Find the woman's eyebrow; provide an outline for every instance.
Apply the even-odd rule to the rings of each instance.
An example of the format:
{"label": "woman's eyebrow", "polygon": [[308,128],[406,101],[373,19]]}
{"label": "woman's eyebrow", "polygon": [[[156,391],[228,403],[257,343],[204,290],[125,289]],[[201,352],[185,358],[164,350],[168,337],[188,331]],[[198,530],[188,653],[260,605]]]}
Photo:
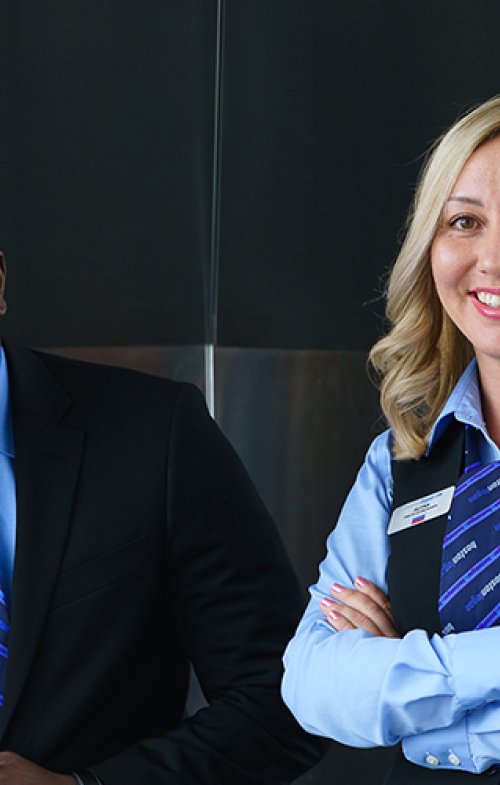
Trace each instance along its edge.
{"label": "woman's eyebrow", "polygon": [[479,199],[463,196],[450,196],[447,202],[453,201],[457,201],[472,204],[477,206],[484,207],[483,202]]}

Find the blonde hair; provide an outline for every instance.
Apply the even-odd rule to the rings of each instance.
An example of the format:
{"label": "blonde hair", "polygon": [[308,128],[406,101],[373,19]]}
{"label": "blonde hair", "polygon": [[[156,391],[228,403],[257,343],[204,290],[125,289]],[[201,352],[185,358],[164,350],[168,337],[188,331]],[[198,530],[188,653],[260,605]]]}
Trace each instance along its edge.
{"label": "blonde hair", "polygon": [[432,427],[458,379],[473,356],[472,345],[447,316],[438,298],[431,273],[430,251],[444,206],[464,165],[477,148],[500,132],[500,95],[480,105],[457,122],[437,141],[431,150],[421,175],[407,223],[406,235],[388,282],[386,293],[386,314],[391,331],[375,344],[368,357],[380,387],[382,408],[394,436],[394,456],[400,460],[420,457],[426,451]]}

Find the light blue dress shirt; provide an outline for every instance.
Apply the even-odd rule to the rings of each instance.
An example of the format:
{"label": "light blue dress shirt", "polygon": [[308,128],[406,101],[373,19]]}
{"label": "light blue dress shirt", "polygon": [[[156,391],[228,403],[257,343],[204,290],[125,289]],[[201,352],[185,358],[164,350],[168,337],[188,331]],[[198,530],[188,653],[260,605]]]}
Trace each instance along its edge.
{"label": "light blue dress shirt", "polygon": [[[285,702],[306,730],[356,747],[387,746],[402,742],[405,756],[417,765],[481,772],[500,760],[500,627],[429,638],[424,630],[413,630],[400,640],[373,636],[363,630],[336,632],[324,619],[318,605],[324,597],[330,597],[330,587],[335,582],[350,587],[358,575],[370,580],[387,593],[386,570],[390,547],[387,531],[392,505],[392,483],[389,435],[387,430],[373,442],[341,513],[337,526],[328,539],[328,553],[320,568],[319,581],[310,589],[311,600],[284,657],[285,672],[282,689]],[[484,463],[500,459],[500,451],[488,436],[482,415],[476,362],[472,361],[458,382],[434,428],[429,450],[451,417],[475,427],[480,431],[480,451]],[[420,587],[412,585],[411,590],[418,593]]]}
{"label": "light blue dress shirt", "polygon": [[8,374],[4,351],[0,347],[0,501],[0,576],[10,611],[16,536],[16,497],[13,430]]}

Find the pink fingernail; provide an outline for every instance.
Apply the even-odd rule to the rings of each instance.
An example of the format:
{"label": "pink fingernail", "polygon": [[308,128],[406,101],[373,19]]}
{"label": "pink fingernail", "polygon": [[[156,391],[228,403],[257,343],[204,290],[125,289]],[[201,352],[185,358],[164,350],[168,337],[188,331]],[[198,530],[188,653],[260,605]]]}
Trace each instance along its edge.
{"label": "pink fingernail", "polygon": [[320,605],[324,607],[329,607],[333,605],[334,605],[334,601],[327,598],[325,598],[321,601]]}
{"label": "pink fingernail", "polygon": [[365,587],[369,584],[368,583],[364,578],[358,576],[355,580],[354,583],[359,586],[364,587]]}
{"label": "pink fingernail", "polygon": [[331,588],[331,590],[337,593],[341,593],[343,591],[343,587],[340,585],[336,583],[334,583]]}
{"label": "pink fingernail", "polygon": [[339,619],[339,615],[335,610],[331,610],[328,615],[329,615],[329,617],[335,620]]}

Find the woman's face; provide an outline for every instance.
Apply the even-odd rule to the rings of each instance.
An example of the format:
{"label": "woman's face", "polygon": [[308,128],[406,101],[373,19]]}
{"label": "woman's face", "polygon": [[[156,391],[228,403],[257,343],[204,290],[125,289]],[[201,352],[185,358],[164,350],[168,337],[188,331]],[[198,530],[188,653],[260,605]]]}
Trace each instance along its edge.
{"label": "woman's face", "polygon": [[479,365],[492,359],[500,362],[500,136],[479,147],[468,160],[457,180],[443,211],[440,223],[431,247],[431,268],[437,292],[443,307],[456,326],[472,342]]}

